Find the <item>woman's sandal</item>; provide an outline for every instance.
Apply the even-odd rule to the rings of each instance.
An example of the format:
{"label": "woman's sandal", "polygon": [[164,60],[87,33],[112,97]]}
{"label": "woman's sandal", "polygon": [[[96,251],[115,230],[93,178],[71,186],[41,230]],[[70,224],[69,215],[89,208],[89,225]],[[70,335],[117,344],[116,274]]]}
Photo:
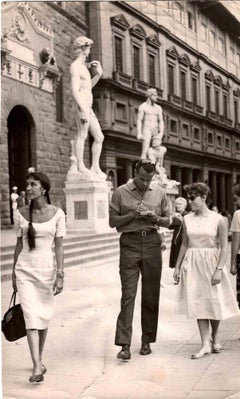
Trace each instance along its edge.
{"label": "woman's sandal", "polygon": [[44,381],[44,377],[43,374],[35,374],[37,375],[33,375],[29,378],[29,382],[31,383],[38,382],[36,383]]}
{"label": "woman's sandal", "polygon": [[45,365],[43,364],[42,363],[41,368],[42,374],[45,374],[47,371],[47,369]]}
{"label": "woman's sandal", "polygon": [[199,351],[201,352],[195,353],[191,356],[191,359],[195,360],[196,359],[200,359],[206,356],[209,356],[211,353],[211,351],[203,352]]}
{"label": "woman's sandal", "polygon": [[222,345],[218,344],[212,344],[212,353],[220,353],[223,348]]}

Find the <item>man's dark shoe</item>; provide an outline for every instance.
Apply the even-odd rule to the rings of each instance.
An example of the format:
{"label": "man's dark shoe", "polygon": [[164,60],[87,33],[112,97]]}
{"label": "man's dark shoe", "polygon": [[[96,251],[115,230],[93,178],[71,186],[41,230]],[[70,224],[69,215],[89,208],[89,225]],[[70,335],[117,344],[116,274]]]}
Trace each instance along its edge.
{"label": "man's dark shoe", "polygon": [[151,351],[150,344],[148,343],[142,343],[141,349],[140,350],[140,354],[142,355],[146,355],[151,354],[152,350]]}
{"label": "man's dark shoe", "polygon": [[122,348],[122,350],[117,354],[117,358],[123,360],[129,360],[131,358],[130,347],[129,345],[123,345]]}

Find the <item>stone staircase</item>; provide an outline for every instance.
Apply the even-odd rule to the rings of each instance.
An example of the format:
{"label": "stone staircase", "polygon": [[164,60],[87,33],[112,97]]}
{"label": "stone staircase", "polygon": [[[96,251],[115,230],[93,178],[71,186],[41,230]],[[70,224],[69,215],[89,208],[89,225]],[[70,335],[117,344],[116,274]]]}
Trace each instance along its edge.
{"label": "stone staircase", "polygon": [[[106,233],[96,234],[90,234],[88,233],[79,235],[68,233],[64,240],[64,261],[65,267],[75,266],[80,268],[87,267],[87,268],[97,266],[105,262],[108,263],[114,261],[118,261],[119,255],[119,234],[114,230]],[[12,268],[13,264],[13,257],[15,245],[10,245],[6,244],[1,246],[1,280],[3,281],[11,279]],[[169,231],[165,236],[167,248],[169,248],[171,240],[171,232]],[[12,232],[12,239],[7,242],[16,242],[15,232]]]}
{"label": "stone staircase", "polygon": [[[84,267],[93,267],[105,262],[108,263],[117,260],[119,255],[119,235],[116,231],[98,234],[75,235],[68,234],[64,239],[64,259],[65,267],[75,266]],[[11,276],[13,261],[14,245],[6,245],[1,247],[1,281],[9,280]]]}

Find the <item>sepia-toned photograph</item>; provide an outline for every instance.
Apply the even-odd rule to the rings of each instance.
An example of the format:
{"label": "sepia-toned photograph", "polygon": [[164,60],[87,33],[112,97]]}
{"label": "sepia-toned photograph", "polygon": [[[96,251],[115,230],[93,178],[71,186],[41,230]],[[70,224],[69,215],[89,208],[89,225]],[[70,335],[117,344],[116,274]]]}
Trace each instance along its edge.
{"label": "sepia-toned photograph", "polygon": [[240,399],[240,4],[240,0],[69,1],[1,1],[1,127],[0,143],[1,257],[1,354],[0,399]]}

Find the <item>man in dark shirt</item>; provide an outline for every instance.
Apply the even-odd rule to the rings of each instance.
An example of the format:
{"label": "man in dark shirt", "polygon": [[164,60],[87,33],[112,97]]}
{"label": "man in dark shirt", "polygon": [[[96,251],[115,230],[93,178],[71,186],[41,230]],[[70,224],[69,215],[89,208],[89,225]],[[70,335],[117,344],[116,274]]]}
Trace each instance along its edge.
{"label": "man in dark shirt", "polygon": [[142,345],[139,354],[146,355],[151,353],[150,343],[156,341],[158,318],[160,283],[162,267],[161,248],[161,241],[157,230],[159,226],[168,227],[169,223],[169,213],[165,191],[156,184],[151,183],[156,170],[155,165],[149,161],[141,160],[136,164],[135,174],[135,178],[131,181],[117,188],[112,197],[110,205],[110,227],[116,227],[118,232],[122,233],[120,239],[120,275],[122,288],[121,309],[117,322],[115,341],[115,345],[122,346],[122,350],[118,353],[117,358],[124,360],[128,360],[131,356],[130,349],[131,342],[133,313],[138,281],[140,273],[142,277],[142,294],[141,311],[142,333]]}

